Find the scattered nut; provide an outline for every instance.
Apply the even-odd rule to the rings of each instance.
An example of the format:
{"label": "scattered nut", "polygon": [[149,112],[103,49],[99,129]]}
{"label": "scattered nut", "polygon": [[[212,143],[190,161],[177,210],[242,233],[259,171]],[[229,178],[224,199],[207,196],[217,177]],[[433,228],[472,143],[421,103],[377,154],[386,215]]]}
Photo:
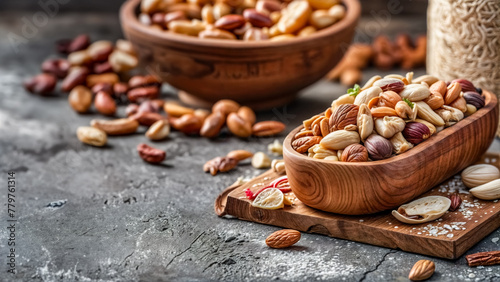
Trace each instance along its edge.
{"label": "scattered nut", "polygon": [[412,268],[409,274],[409,279],[415,281],[420,281],[425,280],[431,277],[435,271],[435,263],[429,260],[418,260]]}
{"label": "scattered nut", "polygon": [[253,167],[258,169],[269,168],[271,167],[271,160],[269,157],[269,156],[262,152],[258,152],[253,155],[251,163]]}
{"label": "scattered nut", "polygon": [[167,138],[170,132],[170,126],[167,120],[158,120],[153,124],[151,125],[145,134],[150,140],[158,141]]}
{"label": "scattered nut", "polygon": [[232,158],[226,157],[217,157],[205,163],[204,167],[203,165],[203,170],[206,172],[210,172],[211,175],[214,176],[219,172],[226,172],[231,170],[237,166],[238,162],[237,160]]}
{"label": "scattered nut", "polygon": [[251,157],[254,155],[252,152],[245,150],[236,150],[228,153],[226,157],[237,160],[239,162]]}
{"label": "scattered nut", "polygon": [[283,146],[281,142],[279,140],[275,139],[273,143],[269,144],[268,145],[268,149],[269,153],[276,155],[283,155]]}
{"label": "scattered nut", "polygon": [[139,124],[136,120],[125,118],[126,119],[105,120],[101,120],[95,119],[91,121],[91,126],[99,129],[105,131],[109,135],[126,135],[131,134],[137,131]]}
{"label": "scattered nut", "polygon": [[77,128],[77,138],[83,143],[94,146],[99,147],[105,146],[107,142],[107,136],[105,132],[97,128],[85,126]]}
{"label": "scattered nut", "polygon": [[143,143],[142,143],[137,146],[137,150],[140,157],[146,162],[155,164],[160,163],[165,159],[166,155],[165,151],[155,148]]}
{"label": "scattered nut", "polygon": [[289,247],[293,245],[299,241],[301,237],[301,233],[299,231],[290,229],[284,229],[275,232],[271,234],[271,235],[267,237],[266,242],[267,245],[272,248],[285,248]]}

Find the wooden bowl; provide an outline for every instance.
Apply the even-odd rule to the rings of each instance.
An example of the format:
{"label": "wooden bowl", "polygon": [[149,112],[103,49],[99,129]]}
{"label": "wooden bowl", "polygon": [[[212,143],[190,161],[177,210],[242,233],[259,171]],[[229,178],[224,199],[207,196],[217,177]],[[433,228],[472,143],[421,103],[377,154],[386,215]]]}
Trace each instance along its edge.
{"label": "wooden bowl", "polygon": [[191,104],[213,103],[221,99],[227,98],[258,109],[269,108],[284,104],[294,99],[298,91],[320,79],[336,65],[350,45],[360,13],[360,5],[358,0],[342,0],[347,9],[346,16],[339,22],[310,36],[281,42],[266,41],[254,42],[230,40],[203,39],[161,31],[143,25],[137,19],[139,0],[129,0],[121,7],[120,18],[124,33],[138,51],[142,63],[146,65],[147,69],[169,84],[188,93],[183,95]]}
{"label": "wooden bowl", "polygon": [[295,151],[291,146],[294,136],[303,126],[298,127],[287,136],[284,142],[284,158],[288,177],[293,191],[297,198],[305,204],[323,211],[352,215],[369,214],[397,207],[411,200],[424,193],[478,160],[486,151],[494,139],[498,123],[499,110],[496,96],[490,92],[484,91],[486,99],[485,107],[454,125],[436,134],[407,152],[384,160],[358,163],[337,162],[310,158]]}

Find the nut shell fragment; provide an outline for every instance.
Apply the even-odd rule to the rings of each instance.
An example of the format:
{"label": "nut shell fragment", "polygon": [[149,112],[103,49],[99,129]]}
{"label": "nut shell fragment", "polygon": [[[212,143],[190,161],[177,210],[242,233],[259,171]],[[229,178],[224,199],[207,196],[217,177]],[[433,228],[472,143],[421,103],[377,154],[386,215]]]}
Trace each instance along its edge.
{"label": "nut shell fragment", "polygon": [[397,219],[402,222],[410,224],[418,224],[435,220],[439,218],[447,212],[451,204],[450,199],[445,197],[439,196],[429,196],[427,197],[421,198],[399,207],[398,210],[393,210],[392,215]]}

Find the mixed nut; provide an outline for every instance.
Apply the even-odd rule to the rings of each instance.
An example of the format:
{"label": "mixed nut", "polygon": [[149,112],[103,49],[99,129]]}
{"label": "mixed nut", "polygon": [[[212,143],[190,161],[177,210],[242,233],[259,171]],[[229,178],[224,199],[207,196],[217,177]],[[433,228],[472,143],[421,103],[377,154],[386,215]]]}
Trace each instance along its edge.
{"label": "mixed nut", "polygon": [[[47,95],[54,93],[58,79],[62,79],[61,90],[69,93],[68,101],[72,109],[81,114],[91,112],[92,106],[101,114],[115,119],[95,119],[90,122],[91,127],[80,127],[77,131],[77,137],[83,143],[99,147],[105,146],[109,136],[135,134],[141,125],[148,127],[145,136],[153,142],[167,139],[172,129],[191,135],[200,135],[207,138],[216,138],[226,126],[233,135],[243,138],[251,136],[269,136],[281,133],[286,127],[283,123],[276,121],[266,121],[256,122],[256,115],[252,109],[230,100],[221,100],[214,104],[211,111],[204,109],[195,109],[183,106],[173,101],[160,100],[161,82],[153,75],[136,75],[129,78],[128,72],[138,65],[136,54],[131,44],[124,40],[119,40],[115,43],[103,40],[92,43],[88,35],[80,35],[71,40],[64,40],[57,43],[57,48],[60,53],[67,54],[67,58],[49,59],[43,62],[41,68],[43,73],[25,81],[25,88],[32,93]],[[141,143],[137,148],[140,157],[149,163],[160,163],[165,157],[165,152]],[[120,104],[128,104],[125,111],[127,117],[117,117],[117,112]]]}
{"label": "mixed nut", "polygon": [[335,161],[354,162],[376,161],[386,159],[394,155],[402,154],[445,128],[453,125],[484,106],[485,100],[481,89],[475,87],[470,81],[463,79],[457,79],[448,83],[440,80],[434,76],[426,75],[413,79],[413,73],[409,72],[406,76],[396,75],[389,75],[385,77],[376,76],[371,79],[362,87],[356,85],[345,94],[333,101],[332,105],[322,114],[313,116],[303,122],[303,127],[294,137],[292,144],[293,149],[312,158]]}
{"label": "mixed nut", "polygon": [[160,0],[142,0],[140,8],[141,12],[138,16],[138,20],[143,24],[158,30],[202,38],[230,40],[258,41],[265,40],[278,41],[307,36],[332,25],[344,18],[347,9],[337,0],[297,0],[293,1],[287,0],[227,0],[221,1],[205,0],[201,1],[181,0],[164,1]]}

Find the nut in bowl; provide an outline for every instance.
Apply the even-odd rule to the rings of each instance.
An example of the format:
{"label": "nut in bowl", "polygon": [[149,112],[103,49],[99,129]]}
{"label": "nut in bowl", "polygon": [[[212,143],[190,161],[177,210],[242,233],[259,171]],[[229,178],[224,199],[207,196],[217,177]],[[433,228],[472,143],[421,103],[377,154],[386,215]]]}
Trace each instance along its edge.
{"label": "nut in bowl", "polygon": [[345,0],[341,2],[345,10],[345,14],[342,19],[325,28],[303,37],[292,38],[288,40],[245,41],[241,40],[225,40],[181,35],[153,28],[142,23],[138,19],[140,0],[129,0],[121,8],[121,22],[124,33],[137,50],[142,63],[164,81],[183,91],[181,97],[190,104],[212,103],[222,99],[231,99],[254,108],[269,108],[283,104],[293,99],[298,91],[320,79],[337,64],[353,37],[356,24],[360,14],[360,6],[358,0]]}
{"label": "nut in bowl", "polygon": [[[451,106],[445,106],[434,111],[423,101],[405,101],[417,111],[417,116],[407,115],[404,119],[391,112],[384,116],[370,116],[368,108],[386,107],[369,101],[382,95],[387,91],[381,89],[376,91],[370,90],[362,97],[364,102],[355,103],[357,99],[346,99],[343,95],[332,104],[336,109],[328,109],[323,113],[305,121],[303,125],[292,131],[284,141],[284,158],[291,188],[298,199],[308,206],[329,212],[357,215],[374,213],[397,207],[419,196],[471,164],[475,163],[486,151],[493,140],[498,123],[498,108],[496,95],[484,90],[481,95],[485,101],[484,106],[473,113],[461,113],[467,117],[453,121]],[[314,131],[311,126],[318,124],[317,120],[326,118],[334,124],[340,124],[336,113],[346,113],[340,105],[353,104],[359,106],[357,124],[350,124],[343,129],[330,128],[330,132]],[[420,95],[423,90],[419,90],[414,94],[408,94],[408,98],[417,100],[424,99],[425,95]],[[316,158],[317,151],[322,151],[322,156],[338,155],[336,157]],[[300,138],[314,139],[315,142],[299,142]],[[374,121],[373,128],[368,122],[372,117]],[[389,143],[393,146],[392,152],[388,151]],[[371,129],[372,136],[363,127]],[[412,85],[410,80],[405,86]],[[365,150],[369,157],[367,162]],[[445,115],[439,111],[447,111]]]}

